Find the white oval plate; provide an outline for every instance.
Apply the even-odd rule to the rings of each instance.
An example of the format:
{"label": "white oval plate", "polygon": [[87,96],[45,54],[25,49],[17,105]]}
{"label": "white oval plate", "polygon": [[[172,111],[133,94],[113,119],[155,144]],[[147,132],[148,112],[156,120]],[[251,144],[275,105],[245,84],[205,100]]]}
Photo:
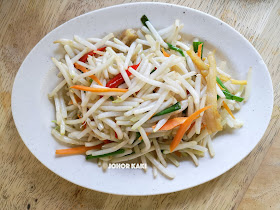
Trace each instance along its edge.
{"label": "white oval plate", "polygon": [[[81,186],[98,191],[115,194],[130,195],[148,195],[168,193],[190,188],[208,181],[226,172],[249,154],[261,139],[269,123],[273,105],[273,91],[271,79],[265,63],[252,45],[241,35],[230,26],[216,18],[196,10],[176,5],[157,3],[136,3],[119,5],[98,10],[82,15],[71,20],[58,27],[45,36],[32,50],[22,64],[18,72],[14,83],[12,95],[12,111],[16,126],[25,144],[38,160],[55,173],[67,180]],[[160,175],[154,180],[151,167],[146,174],[141,170],[127,169],[123,170],[111,169],[105,173],[96,164],[85,160],[84,155],[56,158],[54,150],[66,147],[58,143],[51,135],[52,120],[55,116],[54,107],[47,95],[57,84],[56,71],[50,57],[61,57],[58,45],[53,44],[54,40],[61,38],[68,38],[72,39],[74,34],[85,38],[92,37],[101,37],[110,32],[120,31],[129,28],[137,28],[141,27],[140,17],[145,13],[156,28],[163,28],[173,23],[175,19],[180,19],[184,24],[183,33],[205,40],[206,45],[212,46],[228,60],[234,74],[239,79],[245,79],[250,65],[253,69],[253,83],[252,92],[249,100],[235,116],[246,123],[242,128],[217,136],[214,140],[215,157],[211,159],[208,155],[199,159],[200,167],[195,167],[191,161],[185,161],[177,168],[171,164],[167,167],[176,173],[175,180],[169,180]]]}

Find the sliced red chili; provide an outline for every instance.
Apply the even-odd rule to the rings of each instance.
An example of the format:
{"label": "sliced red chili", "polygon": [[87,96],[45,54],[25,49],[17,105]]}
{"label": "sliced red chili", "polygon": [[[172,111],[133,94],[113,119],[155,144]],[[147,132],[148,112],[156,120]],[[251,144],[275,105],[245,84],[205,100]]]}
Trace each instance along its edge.
{"label": "sliced red chili", "polygon": [[[84,62],[86,62],[89,55],[92,56],[97,54],[93,52],[95,51],[91,51],[87,53],[80,58],[79,61]],[[97,51],[105,51],[106,47],[101,48],[97,49]]]}
{"label": "sliced red chili", "polygon": [[[124,79],[122,75],[121,74],[120,72],[119,74],[118,74],[113,78],[109,81],[108,82],[106,85],[106,87],[112,88],[116,88],[120,85],[124,83]],[[130,67],[134,69],[135,70],[137,69],[140,64],[139,62],[139,64],[130,66],[128,68]],[[129,77],[132,74],[127,68],[126,72]]]}
{"label": "sliced red chili", "polygon": [[103,140],[104,144],[112,143],[114,141],[107,140]]}

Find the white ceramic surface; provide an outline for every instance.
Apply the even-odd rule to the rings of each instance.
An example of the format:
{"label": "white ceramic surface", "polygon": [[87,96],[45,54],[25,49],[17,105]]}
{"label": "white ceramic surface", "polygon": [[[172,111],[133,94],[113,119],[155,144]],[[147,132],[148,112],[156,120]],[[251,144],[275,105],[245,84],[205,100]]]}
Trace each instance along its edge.
{"label": "white ceramic surface", "polygon": [[[271,116],[273,104],[273,91],[271,79],[266,66],[261,57],[251,44],[241,35],[227,24],[211,16],[196,10],[175,5],[156,3],[136,3],[119,5],[90,12],[75,18],[58,27],[45,36],[32,50],[22,64],[15,79],[12,94],[12,110],[15,123],[21,137],[28,148],[44,165],[58,175],[78,185],[91,189],[108,193],[128,195],[149,195],[167,193],[186,189],[206,182],[222,174],[234,166],[252,151],[263,135],[268,125]],[[233,73],[240,79],[245,79],[249,67],[253,66],[253,90],[249,100],[235,116],[246,123],[242,128],[217,136],[214,140],[214,145],[216,156],[212,159],[208,156],[201,158],[199,167],[195,167],[191,161],[183,161],[178,169],[171,164],[167,167],[176,173],[176,178],[172,181],[160,175],[154,180],[151,167],[146,174],[141,170],[128,169],[124,170],[108,170],[105,174],[94,162],[86,161],[83,155],[55,158],[55,150],[66,147],[60,144],[52,137],[50,132],[53,125],[50,121],[54,119],[54,107],[46,95],[56,86],[58,80],[51,60],[52,56],[61,57],[58,45],[53,44],[54,40],[61,38],[72,38],[75,33],[85,38],[92,37],[101,37],[110,32],[120,31],[127,28],[136,28],[141,27],[140,18],[143,14],[147,15],[156,28],[163,28],[173,23],[175,19],[179,19],[185,24],[183,32],[199,38],[205,41],[207,45],[215,47],[218,52],[222,53],[232,67]]]}

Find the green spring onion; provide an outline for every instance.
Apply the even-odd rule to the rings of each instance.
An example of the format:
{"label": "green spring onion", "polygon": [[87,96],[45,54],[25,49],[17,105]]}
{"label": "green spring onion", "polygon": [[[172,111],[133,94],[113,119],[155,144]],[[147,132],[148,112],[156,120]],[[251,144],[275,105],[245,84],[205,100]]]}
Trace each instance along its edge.
{"label": "green spring onion", "polygon": [[93,79],[90,78],[89,81],[91,84],[93,81]]}
{"label": "green spring onion", "polygon": [[112,96],[109,97],[111,101],[114,101],[114,97]]}
{"label": "green spring onion", "polygon": [[228,92],[230,91],[224,86],[224,85],[220,79],[216,76],[216,80],[219,85],[225,90]]}
{"label": "green spring onion", "polygon": [[169,48],[170,49],[174,50],[178,52],[184,57],[185,57],[185,55],[182,49],[179,48],[169,43],[167,43],[167,44]]}
{"label": "green spring onion", "polygon": [[202,59],[203,51],[204,42],[193,42],[194,53],[195,52],[196,54],[198,50],[198,46],[201,44],[202,44],[201,53],[201,57]]}
{"label": "green spring onion", "polygon": [[159,112],[152,117],[164,115],[178,110],[181,109],[181,105],[180,102],[177,102],[177,103]]}
{"label": "green spring onion", "polygon": [[194,53],[195,51],[197,54],[198,48],[198,46],[201,44],[205,44],[202,42],[193,42]]}
{"label": "green spring onion", "polygon": [[[217,77],[216,78],[217,83],[225,90],[223,90],[221,91],[225,94],[226,98],[226,99],[233,100],[240,102],[241,102],[245,99],[244,98],[237,96],[234,95],[229,92],[229,91],[224,85],[221,80]],[[217,99],[219,98],[218,96]]]}
{"label": "green spring onion", "polygon": [[225,93],[226,99],[233,100],[240,102],[241,102],[245,99],[244,98],[236,96],[224,90],[223,91],[224,95]]}
{"label": "green spring onion", "polygon": [[114,152],[109,153],[101,155],[94,156],[90,155],[88,155],[86,156],[86,160],[89,160],[90,159],[103,157],[110,156],[123,153],[125,152],[125,149],[120,149]]}
{"label": "green spring onion", "polygon": [[142,24],[148,28],[146,24],[147,20],[148,22],[149,20],[146,15],[143,15],[141,18],[141,20]]}

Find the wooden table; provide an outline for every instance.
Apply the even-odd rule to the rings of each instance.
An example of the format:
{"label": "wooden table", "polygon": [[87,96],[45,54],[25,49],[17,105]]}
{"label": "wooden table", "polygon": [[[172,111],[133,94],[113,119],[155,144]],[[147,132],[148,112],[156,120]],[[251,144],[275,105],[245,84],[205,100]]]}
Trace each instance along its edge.
{"label": "wooden table", "polygon": [[1,118],[0,128],[1,150],[0,167],[0,197],[1,209],[130,209],[147,209],[151,208],[168,209],[280,209],[280,153],[279,116],[280,112],[279,105],[279,88],[280,78],[279,59],[280,5],[280,0],[242,0],[238,1],[224,0],[185,0],[163,1],[171,3],[182,5],[198,9],[221,19],[243,34],[255,47],[260,53],[268,67],[274,84],[275,102],[273,114],[270,124],[263,138],[254,150],[239,164],[223,175],[205,184],[180,192],[162,195],[145,197],[131,197],[111,195],[88,190],[66,181],[53,173],[41,164],[29,151],[23,143],[15,127],[11,112],[11,92],[14,78],[23,60],[38,41],[54,28],[74,17],[93,10],[117,4],[131,2],[119,0],[111,1],[107,0],[91,1],[93,0],[81,1],[75,0],[71,1],[63,0],[58,1],[28,0],[23,1],[0,0],[0,114]]}

